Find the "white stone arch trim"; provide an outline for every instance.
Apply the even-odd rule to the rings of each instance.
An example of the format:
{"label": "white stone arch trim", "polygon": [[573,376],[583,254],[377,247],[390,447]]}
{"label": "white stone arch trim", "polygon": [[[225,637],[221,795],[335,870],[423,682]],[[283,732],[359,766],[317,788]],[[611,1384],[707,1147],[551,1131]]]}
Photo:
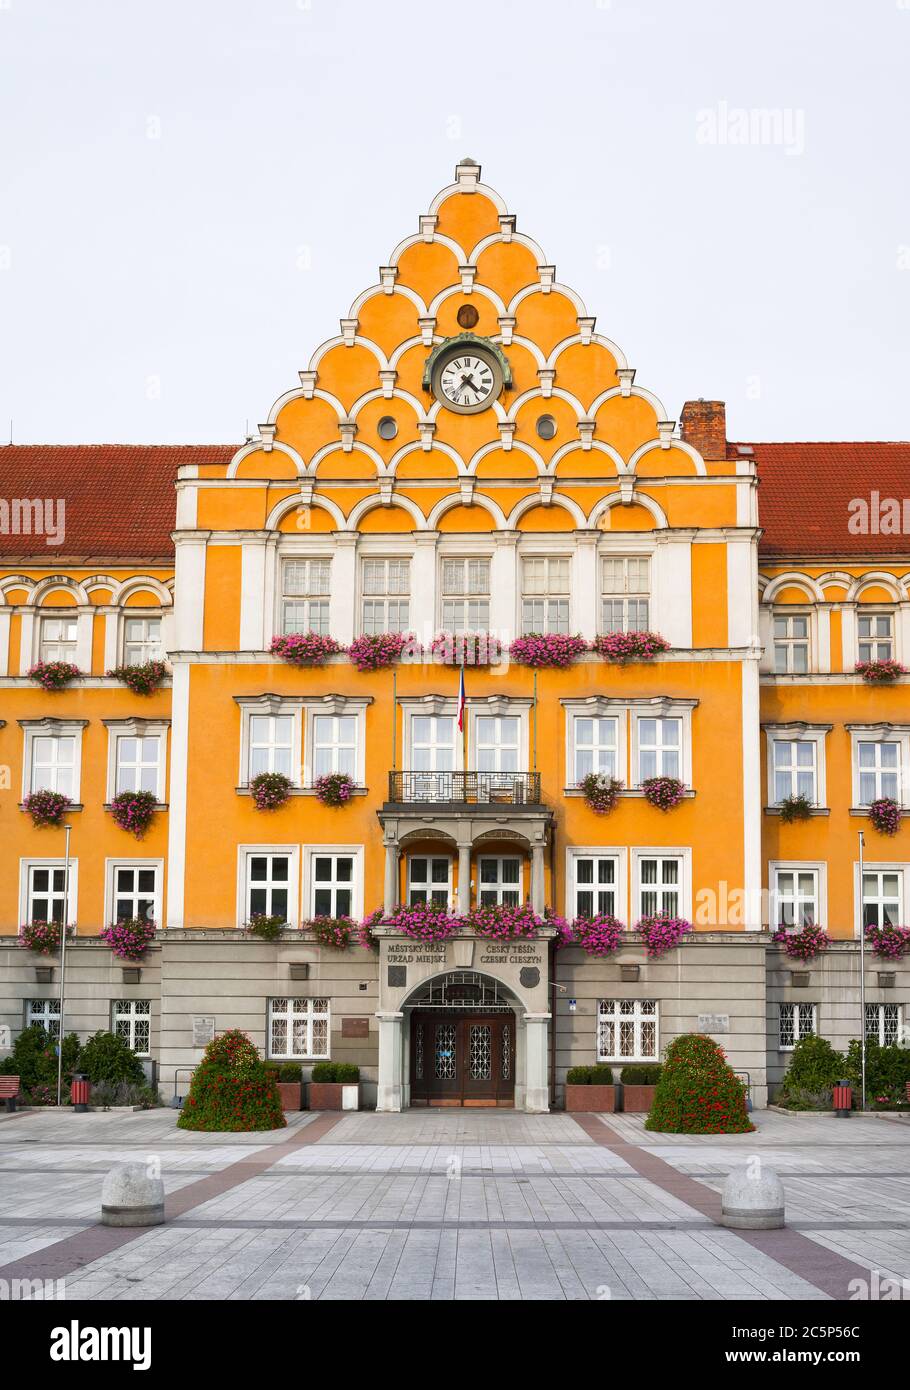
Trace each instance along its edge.
{"label": "white stone arch trim", "polygon": [[571,346],[597,344],[603,347],[615,358],[617,368],[627,369],[628,365],[625,355],[616,343],[601,334],[594,333],[587,341],[580,334],[576,334],[561,341],[554,346],[547,360],[545,365],[555,367],[561,354]]}
{"label": "white stone arch trim", "polygon": [[[595,438],[591,442],[591,450],[601,451],[613,460],[620,475],[627,474],[629,470],[624,460],[614,446]],[[584,450],[581,439],[574,439],[568,441],[554,453],[546,470],[548,474],[555,475],[556,467],[560,460],[570,453]],[[513,443],[513,447],[517,447],[517,443]]]}
{"label": "white stone arch trim", "polygon": [[801,588],[806,594],[807,600],[813,602],[824,602],[824,594],[817,581],[807,574],[797,571],[789,571],[771,578],[762,594],[762,603],[773,603],[778,593],[788,587],[794,587]]}
{"label": "white stone arch trim", "polygon": [[[516,1015],[522,1017],[528,1012],[526,1004],[519,998],[514,989],[500,978],[486,970],[477,970],[472,967],[470,973],[478,976],[495,986],[500,993],[508,997],[514,1007]],[[413,1007],[411,1000],[428,989],[435,981],[440,980],[451,974],[460,973],[458,967],[452,966],[428,976],[416,982],[399,1004],[399,1010]],[[532,842],[528,836],[516,831],[520,844],[520,852],[528,853]],[[451,836],[445,835],[454,848],[458,842]],[[480,836],[472,842],[472,851],[477,843],[483,843]],[[495,841],[495,836],[490,836],[490,842]],[[399,844],[404,842],[403,837]]]}
{"label": "white stone arch trim", "polygon": [[[91,595],[98,590],[105,589],[110,590],[112,596],[111,602],[116,601],[113,596],[124,582],[107,575],[99,574],[82,581],[86,594]],[[155,580],[156,584],[162,582]]]}
{"label": "white stone arch trim", "polygon": [[373,509],[387,505],[399,507],[408,512],[415,524],[415,529],[421,531],[429,529],[427,519],[413,500],[402,494],[392,493],[387,504],[378,494],[364,498],[354,506],[345,523],[345,530],[356,530],[363,516]]}
{"label": "white stone arch trim", "polygon": [[[323,446],[314,454],[306,471],[306,476],[312,478],[316,476],[319,463],[326,457],[335,452],[343,451],[342,441],[340,437]],[[379,474],[384,474],[386,470],[385,461],[377,451],[363,442],[354,439],[350,447],[352,452],[361,452],[371,459]]]}
{"label": "white stone arch trim", "polygon": [[[439,451],[448,457],[455,463],[459,476],[466,476],[470,470],[469,466],[455,448],[447,443],[434,439],[429,452]],[[389,461],[386,472],[388,476],[395,476],[399,463],[412,452],[423,451],[422,441],[416,440],[407,443],[394,453]]]}
{"label": "white stone arch trim", "polygon": [[847,602],[858,602],[867,587],[877,586],[889,589],[896,603],[902,599],[902,585],[896,576],[886,571],[870,571],[860,576],[854,577],[847,595]]}
{"label": "white stone arch trim", "polygon": [[[341,334],[324,341],[312,354],[309,363],[309,371],[317,370],[319,363],[324,355],[333,348],[346,345],[346,340]],[[388,368],[389,364],[385,354],[380,346],[365,336],[355,334],[351,341],[355,345],[364,347],[376,357],[380,368]]]}
{"label": "white stone arch trim", "polygon": [[[226,475],[228,479],[236,477],[241,463],[248,457],[254,453],[263,451],[263,440],[254,440],[240,448],[231,460]],[[306,462],[296,449],[282,441],[274,440],[271,446],[272,452],[280,452],[289,458],[293,463],[298,476],[304,476],[306,472]],[[303,393],[295,392],[295,396]]]}
{"label": "white stone arch trim", "polygon": [[[669,524],[666,514],[659,504],[652,497],[633,488],[631,495],[632,503],[640,505],[651,514],[655,521],[657,529],[668,529]],[[606,512],[623,504],[623,497],[621,492],[617,491],[598,501],[592,509],[585,524],[589,529],[595,527],[601,516]]]}
{"label": "white stone arch trim", "polygon": [[822,591],[831,586],[843,587],[847,591],[854,582],[856,577],[845,572],[837,571],[831,571],[817,577],[817,582]]}
{"label": "white stone arch trim", "polygon": [[[428,346],[421,335],[415,335],[398,345],[389,359],[389,368],[397,369],[398,362],[405,353],[414,347],[422,348],[426,353]],[[433,334],[433,345],[442,341],[441,336]]]}
{"label": "white stone arch trim", "polygon": [[[308,393],[301,385],[290,389],[276,400],[270,411],[267,423],[272,424],[276,421],[279,413],[287,404],[296,399],[308,398]],[[346,411],[340,399],[320,388],[316,388],[310,394],[311,398],[325,401],[333,407],[339,420],[346,418]]]}
{"label": "white stone arch trim", "polygon": [[472,250],[466,263],[476,265],[479,256],[492,245],[499,243],[517,243],[528,249],[535,255],[538,265],[547,263],[545,254],[539,243],[522,233],[515,231],[507,238],[500,231],[489,235],[481,239]]}
{"label": "white stone arch trim", "polygon": [[[706,476],[707,472],[704,461],[700,453],[689,443],[681,439],[672,438],[669,448],[679,450],[692,459],[697,475]],[[634,474],[640,460],[652,451],[663,451],[660,439],[654,440],[646,441],[635,450],[628,463],[628,471]]]}
{"label": "white stone arch trim", "polygon": [[86,606],[89,602],[88,595],[82,583],[69,576],[59,575],[52,575],[44,578],[36,583],[29,599],[29,606],[38,607],[48,593],[56,589],[60,589],[76,595],[78,603]]}
{"label": "white stone arch trim", "polygon": [[[426,312],[427,316],[437,317],[439,307],[445,300],[454,295],[461,295],[465,293],[463,286],[459,283],[445,287],[432,300]],[[478,282],[473,285],[471,293],[480,295],[492,303],[497,310],[498,315],[505,315],[507,311],[504,302],[498,294],[488,286]]]}
{"label": "white stone arch trim", "polygon": [[[498,421],[506,422],[508,417],[504,408],[498,399],[492,402],[488,409],[492,410]],[[426,419],[431,422],[435,421],[441,410],[445,408],[443,402],[436,400],[427,413]]]}
{"label": "white stone arch trim", "polygon": [[[521,451],[534,461],[539,476],[545,476],[547,471],[546,464],[542,456],[530,445],[522,441],[513,440],[511,446],[512,451]],[[487,443],[480,447],[471,458],[467,469],[468,473],[474,475],[480,461],[490,453],[503,448],[502,440],[495,440]]]}
{"label": "white stone arch trim", "polygon": [[579,399],[563,388],[554,385],[549,397],[545,397],[542,389],[539,385],[526,390],[513,402],[507,418],[514,421],[518,410],[530,400],[535,398],[546,399],[556,397],[569,403],[575,411],[577,420],[586,418],[584,407]]}
{"label": "white stone arch trim", "polygon": [[[372,297],[388,295],[390,291],[381,284],[372,286],[362,292],[354,301],[351,306],[347,317],[351,319],[358,319],[360,310]],[[424,301],[421,296],[408,285],[396,282],[391,289],[391,294],[396,294],[406,298],[418,309],[419,316],[423,317],[427,315],[428,311]]]}
{"label": "white stone arch trim", "polygon": [[577,528],[584,528],[586,523],[585,514],[575,501],[554,491],[546,502],[539,493],[523,498],[513,506],[508,519],[508,529],[514,530],[521,517],[531,508],[544,505],[560,507],[569,513],[574,520]]}
{"label": "white stone arch trim", "polygon": [[[392,390],[391,398],[405,401],[412,406],[419,421],[423,422],[428,419],[422,402],[410,393],[397,387]],[[363,394],[352,405],[349,412],[348,418],[355,421],[362,408],[369,402],[378,398],[388,399],[380,386]]]}
{"label": "white stone arch trim", "polygon": [[557,282],[545,288],[538,280],[524,287],[515,294],[509,304],[507,313],[513,314],[524,299],[535,293],[548,294],[560,294],[567,298],[575,307],[580,316],[587,317],[587,311],[583,301],[579,295],[567,285]]}
{"label": "white stone arch trim", "polygon": [[[280,500],[274,505],[264,524],[266,530],[277,531],[280,522],[287,513],[304,505],[300,494],[295,494]],[[339,506],[332,500],[321,496],[315,491],[305,505],[321,508],[329,513],[335,523],[335,530],[346,530],[348,524]]]}
{"label": "white stone arch trim", "polygon": [[26,576],[17,574],[4,577],[0,581],[0,597],[6,605],[6,591],[24,588],[28,593],[27,603],[32,604],[35,586],[35,580]]}
{"label": "white stone arch trim", "polygon": [[[546,366],[546,359],[544,354],[537,344],[531,340],[519,335],[514,335],[507,346],[518,345],[524,348],[530,352],[534,358],[538,367],[542,367]],[[502,335],[501,333],[491,337],[491,341],[498,343],[502,343]]]}
{"label": "white stone arch trim", "polygon": [[145,590],[155,593],[162,607],[169,607],[172,603],[172,594],[163,582],[151,576],[141,575],[134,575],[125,580],[116,588],[111,600],[113,604],[122,605],[131,594],[139,590]]}
{"label": "white stone arch trim", "polygon": [[[466,192],[465,186],[458,181],[442,189],[433,200],[429,208],[429,214],[436,214],[441,206],[453,195]],[[472,193],[486,196],[494,205],[499,213],[508,214],[508,208],[501,196],[495,190],[480,182],[472,185]]]}
{"label": "white stone arch trim", "polygon": [[[665,420],[669,418],[662,402],[656,395],[645,388],[632,384],[629,394],[646,400],[656,410],[658,420]],[[592,403],[589,410],[589,416],[594,417],[599,408],[609,399],[622,396],[622,389],[619,385],[605,391],[598,395]]]}
{"label": "white stone arch trim", "polygon": [[459,265],[468,263],[467,253],[463,247],[453,239],[434,230],[429,243],[423,233],[416,233],[404,239],[396,245],[390,256],[389,265],[397,266],[401,256],[407,250],[417,244],[423,244],[438,243],[448,248],[455,256]]}
{"label": "white stone arch trim", "polygon": [[[432,509],[426,522],[426,529],[435,530],[441,517],[449,510],[456,506],[467,505],[459,492],[439,500]],[[483,494],[475,491],[471,498],[471,504],[480,506],[493,517],[498,529],[508,529],[505,515],[497,503]]]}

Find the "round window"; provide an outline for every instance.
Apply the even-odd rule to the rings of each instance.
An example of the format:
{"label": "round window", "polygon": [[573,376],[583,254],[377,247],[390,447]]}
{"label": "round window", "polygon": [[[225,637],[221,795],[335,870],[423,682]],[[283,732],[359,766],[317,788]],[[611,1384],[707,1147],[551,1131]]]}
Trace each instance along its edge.
{"label": "round window", "polygon": [[557,430],[556,420],[552,415],[546,414],[538,418],[536,429],[539,437],[545,440],[550,440],[554,438]]}
{"label": "round window", "polygon": [[378,427],[378,433],[381,439],[388,441],[394,439],[398,432],[398,426],[396,420],[390,416],[384,416],[379,420]]}

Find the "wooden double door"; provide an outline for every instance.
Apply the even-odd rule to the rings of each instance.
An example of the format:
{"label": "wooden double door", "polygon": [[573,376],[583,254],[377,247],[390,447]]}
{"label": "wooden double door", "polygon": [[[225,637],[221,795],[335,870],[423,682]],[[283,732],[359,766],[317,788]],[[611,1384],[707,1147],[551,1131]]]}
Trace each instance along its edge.
{"label": "wooden double door", "polygon": [[515,1069],[515,1014],[511,1011],[477,1013],[452,1010],[430,1010],[414,1009],[411,1020],[410,1047],[411,1105],[514,1107]]}

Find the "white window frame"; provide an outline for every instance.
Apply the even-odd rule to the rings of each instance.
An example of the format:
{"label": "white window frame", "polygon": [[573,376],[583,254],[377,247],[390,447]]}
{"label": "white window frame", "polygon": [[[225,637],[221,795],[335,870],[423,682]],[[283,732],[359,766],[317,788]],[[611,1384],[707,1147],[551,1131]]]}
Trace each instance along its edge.
{"label": "white window frame", "polygon": [[[692,787],[692,711],[697,701],[662,701],[654,705],[634,704],[630,706],[631,720],[631,743],[630,754],[631,778],[628,784],[637,789],[641,787],[640,766],[641,743],[640,736],[641,721],[648,719],[676,719],[680,721],[680,765],[678,778],[686,789]],[[655,775],[673,775],[658,771]]]}
{"label": "white window frame", "polygon": [[[411,904],[411,891],[426,891],[431,899],[434,892],[446,892],[446,907],[449,911],[454,905],[453,884],[453,871],[454,861],[451,854],[421,852],[419,853],[408,853],[406,859],[406,903]],[[434,882],[429,876],[425,882],[415,881],[412,876],[412,867],[415,861],[425,861],[430,867],[435,860],[444,861],[449,868],[445,884]],[[433,871],[428,866],[428,875]]]}
{"label": "white window frame", "polygon": [[[615,996],[611,998],[598,998],[595,1014],[595,1053],[598,1062],[633,1064],[637,1062],[656,1063],[660,1057],[660,1001],[656,999],[626,999]],[[601,1046],[601,1021],[613,1024],[614,1045],[618,1043],[621,1022],[632,1021],[634,1054],[622,1054],[616,1045],[611,1053]],[[654,1024],[654,1050],[645,1054],[641,1044],[643,1025],[650,1022]],[[644,1012],[644,1005],[651,1005],[654,1012]],[[615,1007],[609,1011],[604,1007],[612,1003]]]}
{"label": "white window frame", "polygon": [[[597,631],[603,635],[618,631],[653,630],[654,580],[654,566],[652,553],[616,553],[602,548],[598,554]],[[605,562],[623,564],[623,586],[621,590],[607,590],[605,584]],[[630,590],[628,574],[630,561],[643,562],[646,566],[646,587],[642,590]],[[604,621],[604,610],[606,602],[622,602],[622,626],[618,629],[613,626],[608,627]],[[643,602],[648,610],[643,628],[637,617],[634,623],[629,620],[629,604]]]}
{"label": "white window frame", "polygon": [[[797,1042],[810,1035],[818,1036],[818,1004],[813,1001],[783,1001],[778,1004],[778,1050],[782,1052],[792,1051]],[[786,1011],[791,1014],[792,1025],[788,1030],[788,1036],[792,1033],[793,1041],[784,1043],[784,1019]],[[810,1026],[806,1028],[804,1011],[810,1010]]]}
{"label": "white window frame", "polygon": [[162,858],[144,858],[123,856],[105,859],[105,895],[104,900],[105,924],[116,922],[115,907],[117,897],[116,878],[118,869],[150,870],[155,872],[155,888],[153,893],[154,907],[153,919],[159,927],[163,925],[163,896],[164,862]]}
{"label": "white window frame", "polygon": [[[577,861],[590,858],[615,861],[615,903],[614,916],[628,924],[628,851],[627,847],[601,846],[571,846],[566,848],[565,915],[570,920],[577,915]],[[592,888],[596,894],[596,882]]]}
{"label": "white window frame", "polygon": [[[658,846],[654,847],[636,847],[632,849],[632,902],[629,922],[630,928],[645,914],[642,905],[642,892],[660,891],[662,884],[643,884],[641,879],[643,861],[655,858],[659,860],[676,859],[680,864],[679,880],[677,885],[678,905],[677,916],[692,922],[692,847]],[[659,907],[658,911],[665,910]]]}
{"label": "white window frame", "polygon": [[[604,712],[577,709],[567,713],[567,771],[566,784],[570,787],[577,787],[585,774],[580,777],[577,766],[579,747],[579,736],[578,726],[581,720],[592,721],[595,725],[601,722],[613,724],[613,769],[592,766],[592,771],[626,781],[625,712],[615,710]],[[597,751],[611,746],[594,743],[590,745],[593,764]]]}
{"label": "white window frame", "polygon": [[[897,788],[899,805],[906,807],[910,802],[910,724],[878,724],[874,725],[846,725],[851,737],[852,791],[852,807],[859,809],[871,803],[861,801],[861,772],[859,764],[859,743],[894,743],[898,745]],[[880,789],[881,783],[880,770],[876,768],[876,784]]]}
{"label": "white window frame", "polygon": [[815,749],[814,758],[815,806],[821,808],[827,807],[826,768],[826,736],[832,726],[808,726],[803,724],[785,725],[764,725],[766,739],[767,807],[775,807],[781,805],[775,794],[775,744],[800,742],[813,744]]}
{"label": "white window frame", "polygon": [[[42,609],[37,617],[37,650],[38,660],[43,662],[63,661],[78,665],[79,641],[79,609],[68,605],[60,608]],[[45,624],[50,622],[71,622],[75,629],[73,637],[50,639],[45,640],[43,634]],[[45,646],[72,648],[64,654],[53,654],[45,650]]]}
{"label": "white window frame", "polygon": [[[413,579],[412,555],[408,554],[376,554],[364,553],[360,558],[360,622],[359,631],[364,634],[410,632],[413,607],[412,585]],[[380,590],[368,592],[366,582],[367,565],[382,565],[384,570],[384,587]],[[405,565],[407,573],[407,587],[400,591],[393,591],[389,586],[389,565]],[[382,603],[382,624],[377,627],[375,622],[368,626],[366,618],[366,603]],[[406,605],[407,615],[403,623],[392,624],[389,620],[389,604]]]}
{"label": "white window frame", "polygon": [[106,802],[110,802],[117,793],[117,778],[119,762],[119,739],[124,738],[142,739],[156,737],[159,741],[159,755],[157,773],[156,799],[160,803],[166,803],[167,795],[168,732],[171,724],[169,720],[151,721],[140,719],[121,720],[103,720],[107,733]]}
{"label": "white window frame", "polygon": [[[151,1056],[152,1001],[148,999],[116,999],[111,1001],[110,1015],[111,1021],[110,1026],[113,1033],[118,1036],[124,1037],[130,1050],[138,1057],[147,1057]],[[136,1029],[137,1023],[148,1023],[148,1040],[145,1047],[136,1046]],[[118,1032],[117,1024],[124,1021],[127,1025],[125,1034]]]}
{"label": "white window frame", "polygon": [[[867,1002],[865,1006],[865,1035],[867,1039],[871,1036],[877,1039],[880,1045],[886,1045],[887,1034],[885,1027],[885,1021],[889,1010],[896,1013],[896,1025],[892,1043],[904,1044],[904,1006],[897,1001],[886,1001],[884,1002]],[[878,1022],[875,1033],[869,1033],[869,1019],[872,1014],[877,1015]]]}
{"label": "white window frame", "polygon": [[296,844],[274,844],[240,844],[237,850],[237,927],[242,929],[248,921],[247,905],[248,899],[248,866],[251,858],[263,855],[287,855],[289,860],[287,924],[289,928],[299,927],[300,881],[300,846]]}
{"label": "white window frame", "polygon": [[314,776],[313,761],[315,738],[315,716],[354,717],[356,721],[355,742],[355,765],[354,782],[359,789],[365,786],[365,754],[366,712],[370,702],[368,698],[351,699],[339,696],[328,696],[323,699],[303,702],[304,726],[303,771],[303,787],[312,790]]}
{"label": "white window frame", "polygon": [[[897,614],[895,608],[876,604],[857,604],[855,611],[855,621],[856,661],[896,659],[897,647]],[[860,635],[860,621],[867,618],[872,619],[888,618],[890,634],[886,637],[876,636],[864,637]],[[864,643],[869,645],[875,650],[871,656],[862,656],[861,648]],[[881,655],[878,648],[886,642],[889,650],[885,656]]]}
{"label": "white window frame", "polygon": [[[31,998],[24,1000],[24,1027],[29,1027],[37,1023],[43,1027],[48,1038],[59,1038],[61,1015],[61,1002],[59,998],[42,997]],[[33,1014],[36,1005],[43,1006]]]}
{"label": "white window frame", "polygon": [[[817,670],[817,664],[815,649],[815,634],[814,611],[813,607],[800,604],[772,604],[770,615],[770,651],[771,673],[777,675],[794,675],[799,676],[811,674]],[[807,630],[805,638],[790,636],[778,639],[775,633],[775,624],[779,619],[805,618]],[[791,669],[793,646],[805,644],[806,648],[806,671],[798,671]],[[783,671],[777,668],[777,648],[779,644],[787,648],[787,669]]]}
{"label": "white window frame", "polygon": [[[65,860],[61,857],[29,857],[20,859],[19,923],[25,923],[31,920],[31,870],[36,868],[65,869]],[[78,859],[70,858],[70,867],[68,909],[68,926],[75,926],[77,921],[78,903]]]}
{"label": "white window frame", "polygon": [[[267,1057],[271,1060],[296,1061],[304,1062],[329,1059],[331,1046],[331,998],[327,996],[286,996],[270,996],[267,1003],[266,1031]],[[307,1049],[302,1052],[278,1052],[273,1049],[272,1023],[275,1018],[288,1018],[288,1040],[292,1037],[292,1023],[295,1016],[306,1018]],[[314,1029],[312,1024],[316,1021],[326,1021],[326,1050],[318,1052],[313,1050]],[[273,1011],[273,1004],[287,1000],[287,1010]],[[293,1004],[305,1004],[309,1006],[304,1010],[294,1010]],[[324,1003],[326,1008],[317,1010],[314,1005]]]}
{"label": "white window frame", "polygon": [[[468,726],[468,768],[479,771],[477,720],[481,718],[518,718],[518,768],[512,771],[525,774],[529,769],[529,713],[532,700],[515,701],[505,698],[496,697],[488,701],[482,698],[477,701],[468,700],[466,715]],[[495,770],[484,774],[492,777],[499,775]],[[501,776],[508,777],[511,772],[502,772]]]}
{"label": "white window frame", "polygon": [[[123,665],[141,665],[151,661],[165,659],[165,627],[164,614],[161,609],[130,608],[126,607],[120,612],[120,630],[118,636],[118,650]],[[127,635],[127,624],[131,621],[140,621],[145,624],[154,621],[159,623],[159,637],[156,649],[145,654],[140,661],[130,660],[127,654],[127,646],[138,644],[129,642]],[[145,648],[150,648],[154,645],[145,638],[141,644]]]}
{"label": "white window frame", "polygon": [[[332,613],[331,600],[333,555],[324,551],[322,553],[294,552],[283,554],[278,557],[277,594],[277,632],[288,636],[290,632],[285,623],[285,605],[291,603],[306,604],[308,626],[293,631],[314,631],[329,636]],[[286,594],[284,580],[288,564],[307,564],[308,591],[300,595]],[[313,588],[309,581],[310,567],[314,563],[328,565],[328,583],[325,592]],[[325,604],[325,618],[320,615],[317,627],[313,627],[310,615],[312,603]]]}
{"label": "white window frame", "polygon": [[[827,877],[827,864],[823,861],[770,861],[768,869],[768,893],[769,929],[773,932],[779,928],[779,893],[777,879],[779,873],[809,873],[814,874],[817,911],[816,924],[826,928],[828,920]],[[796,922],[790,930],[797,932],[802,928]]]}
{"label": "white window frame", "polygon": [[364,917],[364,846],[360,844],[307,844],[303,850],[303,919],[308,920],[316,915],[313,907],[316,886],[314,862],[316,858],[330,856],[345,856],[353,858],[352,905],[350,916],[356,921]]}
{"label": "white window frame", "polygon": [[[517,886],[518,902],[513,906],[520,906],[525,900],[525,857],[517,853],[503,853],[499,854],[478,854],[476,861],[476,875],[475,900],[477,907],[481,906],[481,893],[496,893],[496,901],[498,905],[503,903],[503,894],[516,892],[516,888],[502,879],[502,867],[505,861],[516,861],[518,865],[518,875]],[[485,885],[482,880],[482,866],[486,863],[495,863],[497,867],[496,881]]]}
{"label": "white window frame", "polygon": [[[522,634],[535,633],[560,633],[568,635],[573,631],[573,557],[571,552],[548,552],[543,554],[525,553],[518,557],[520,586],[519,603],[519,629]],[[527,587],[527,572],[530,565],[544,566],[544,587],[540,592],[532,591]],[[543,622],[539,624],[525,622],[525,602],[544,604]],[[566,569],[565,590],[552,587],[551,571],[554,564],[564,565]],[[560,618],[554,626],[551,620],[550,604],[565,605],[565,616],[564,625]]]}
{"label": "white window frame", "polygon": [[[899,878],[899,898],[900,910],[899,924],[903,925],[910,902],[910,862],[902,861],[864,861],[863,868],[864,874],[897,874]],[[853,864],[853,889],[854,909],[853,916],[854,936],[858,940],[860,936],[864,902],[862,895],[859,864],[857,859]]]}
{"label": "white window frame", "polygon": [[81,788],[82,737],[87,720],[69,721],[48,718],[40,720],[24,720],[19,722],[24,731],[22,782],[22,800],[26,798],[33,789],[34,741],[39,738],[74,738],[73,789],[70,798],[74,804],[80,804]]}
{"label": "white window frame", "polygon": [[[493,558],[489,553],[467,553],[463,550],[449,552],[441,549],[438,556],[438,630],[457,633],[468,632],[486,632],[490,630],[493,610]],[[445,593],[444,581],[446,564],[462,563],[464,574],[469,574],[468,566],[473,563],[486,564],[488,577],[486,592],[469,593],[467,579],[462,593]],[[461,625],[446,621],[446,602],[464,604],[465,622]],[[486,605],[486,619],[478,617],[477,622],[471,622],[470,606],[472,602]]]}
{"label": "white window frame", "polygon": [[290,699],[268,695],[249,699],[235,697],[241,713],[241,731],[238,786],[244,788],[249,786],[249,778],[251,747],[251,720],[253,716],[278,717],[290,717],[293,721],[291,739],[291,771],[289,775],[292,786],[299,788],[302,784],[302,753],[303,699]]}

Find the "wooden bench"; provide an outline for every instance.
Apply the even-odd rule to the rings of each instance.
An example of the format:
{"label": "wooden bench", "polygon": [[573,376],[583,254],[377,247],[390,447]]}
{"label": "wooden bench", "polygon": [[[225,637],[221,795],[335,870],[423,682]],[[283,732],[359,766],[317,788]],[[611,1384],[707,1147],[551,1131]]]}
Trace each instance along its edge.
{"label": "wooden bench", "polygon": [[19,1094],[20,1086],[20,1076],[6,1075],[0,1075],[0,1100],[5,1101],[7,1112],[16,1112],[16,1100]]}

